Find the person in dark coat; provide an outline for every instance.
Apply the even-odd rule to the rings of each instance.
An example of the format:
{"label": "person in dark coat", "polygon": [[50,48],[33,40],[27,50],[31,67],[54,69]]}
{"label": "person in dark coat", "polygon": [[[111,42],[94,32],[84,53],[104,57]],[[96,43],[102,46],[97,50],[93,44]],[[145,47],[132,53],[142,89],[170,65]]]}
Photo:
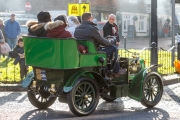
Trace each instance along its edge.
{"label": "person in dark coat", "polygon": [[[120,69],[120,67],[119,62],[116,62],[116,61],[118,58],[118,51],[116,47],[109,41],[101,36],[96,26],[97,25],[92,22],[93,18],[92,13],[87,12],[82,15],[82,21],[80,26],[79,24],[78,28],[77,26],[75,30],[74,37],[78,40],[90,40],[94,42],[97,47],[99,51],[103,51],[106,52],[107,55],[113,56],[114,52],[115,53],[115,57],[113,61],[113,65],[112,65],[114,69],[113,68],[114,77],[118,77],[126,73],[126,69]],[[103,48],[103,49],[98,46],[101,45],[106,46],[106,48]]]}
{"label": "person in dark coat", "polygon": [[0,17],[0,30],[1,30],[4,37],[5,42],[7,42],[6,37],[4,30],[5,26],[3,21]]}
{"label": "person in dark coat", "polygon": [[17,44],[13,51],[9,52],[9,55],[11,58],[15,58],[14,65],[17,65],[19,62],[20,70],[20,77],[22,81],[23,79],[27,74],[28,70],[28,66],[25,65],[24,50],[24,46],[23,39],[21,38],[19,38],[18,42],[18,46]]}
{"label": "person in dark coat", "polygon": [[117,40],[116,45],[119,45],[120,41],[118,30],[118,28],[116,24],[115,25],[116,16],[114,14],[110,14],[108,17],[108,20],[103,27],[103,33],[104,37],[111,36],[116,36]]}
{"label": "person in dark coat", "polygon": [[65,29],[67,25],[67,17],[64,15],[61,15],[57,16],[54,20],[54,22],[49,22],[44,26],[46,27],[44,27],[47,32],[47,35],[45,36],[49,37],[62,38],[67,38],[72,37],[71,33]]}
{"label": "person in dark coat", "polygon": [[46,23],[51,21],[51,17],[49,13],[50,12],[47,12],[41,11],[37,16],[38,21],[28,21],[27,23],[28,31],[29,31],[28,35],[42,37],[46,37],[47,32],[44,28],[44,27],[46,24]]}
{"label": "person in dark coat", "polygon": [[[0,49],[1,47],[1,44],[4,44],[5,41],[4,38],[2,31],[0,29]],[[1,50],[1,49],[0,50],[0,59],[1,57],[1,53],[2,55]]]}

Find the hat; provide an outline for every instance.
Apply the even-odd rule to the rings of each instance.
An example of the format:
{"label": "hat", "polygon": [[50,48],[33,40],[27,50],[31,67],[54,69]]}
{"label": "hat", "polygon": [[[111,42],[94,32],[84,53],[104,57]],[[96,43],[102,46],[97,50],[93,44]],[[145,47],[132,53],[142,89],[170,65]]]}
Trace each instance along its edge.
{"label": "hat", "polygon": [[49,12],[47,12],[41,11],[37,16],[38,22],[47,22],[51,21],[51,18]]}
{"label": "hat", "polygon": [[54,21],[59,20],[61,20],[65,23],[67,23],[67,19],[66,15],[58,15],[54,20]]}
{"label": "hat", "polygon": [[11,14],[11,16],[15,16],[15,14]]}

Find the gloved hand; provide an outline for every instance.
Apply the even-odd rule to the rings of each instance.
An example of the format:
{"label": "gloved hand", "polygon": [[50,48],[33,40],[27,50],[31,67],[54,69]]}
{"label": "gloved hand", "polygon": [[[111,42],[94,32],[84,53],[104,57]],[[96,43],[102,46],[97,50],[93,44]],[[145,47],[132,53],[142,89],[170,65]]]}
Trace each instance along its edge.
{"label": "gloved hand", "polygon": [[110,40],[112,44],[116,44],[117,40],[116,41],[116,37],[114,37]]}

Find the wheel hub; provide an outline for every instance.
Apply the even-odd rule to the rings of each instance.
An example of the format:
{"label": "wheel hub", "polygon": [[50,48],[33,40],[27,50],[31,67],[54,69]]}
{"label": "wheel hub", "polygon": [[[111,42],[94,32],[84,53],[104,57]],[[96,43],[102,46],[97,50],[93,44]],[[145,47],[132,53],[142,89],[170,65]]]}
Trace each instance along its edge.
{"label": "wheel hub", "polygon": [[88,99],[88,95],[84,95],[84,99],[88,100],[86,99]]}

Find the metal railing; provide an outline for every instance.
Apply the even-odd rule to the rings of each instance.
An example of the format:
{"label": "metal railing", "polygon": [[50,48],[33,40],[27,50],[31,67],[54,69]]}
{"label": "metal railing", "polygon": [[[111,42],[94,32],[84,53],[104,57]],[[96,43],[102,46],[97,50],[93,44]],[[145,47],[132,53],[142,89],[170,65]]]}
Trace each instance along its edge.
{"label": "metal railing", "polygon": [[[174,60],[178,59],[177,58],[177,52],[173,53],[174,54],[175,54],[173,59],[172,56],[172,51],[176,49],[178,47],[174,46],[168,50],[163,49],[162,47],[158,47],[158,64],[160,64],[163,66],[158,68],[158,73],[162,75],[173,74],[175,71],[174,64]],[[134,50],[120,49],[119,51],[119,55],[120,53],[121,57],[132,58],[132,56],[134,52],[139,53],[140,58],[146,61],[145,62],[146,67],[150,66],[151,64],[150,58],[151,56],[151,47],[146,47],[141,50]]]}
{"label": "metal railing", "polygon": [[4,58],[1,57],[0,62],[0,82],[5,83],[17,83],[21,82],[20,77],[20,70],[19,65],[15,65],[13,64],[14,60],[15,59],[9,58],[7,56]]}
{"label": "metal railing", "polygon": [[[14,59],[10,58],[9,60],[7,57],[3,58],[1,56],[0,65],[0,82],[7,83],[16,83],[21,82],[20,77],[20,72],[19,65],[14,65],[13,63]],[[158,68],[158,70],[159,74],[163,75],[172,74],[175,72],[175,69],[173,65],[174,59],[177,59],[177,52],[175,52],[175,55],[173,59],[172,58],[172,51],[176,49],[178,47],[174,46],[171,49],[167,50],[164,49],[160,47],[158,47],[158,64],[162,64],[163,66]],[[140,58],[145,60],[145,63],[146,67],[150,66],[151,60],[150,62],[151,52],[151,47],[146,47],[141,50],[133,50],[121,49],[120,48],[119,53],[121,57],[132,58],[133,53],[135,52],[139,53]]]}

